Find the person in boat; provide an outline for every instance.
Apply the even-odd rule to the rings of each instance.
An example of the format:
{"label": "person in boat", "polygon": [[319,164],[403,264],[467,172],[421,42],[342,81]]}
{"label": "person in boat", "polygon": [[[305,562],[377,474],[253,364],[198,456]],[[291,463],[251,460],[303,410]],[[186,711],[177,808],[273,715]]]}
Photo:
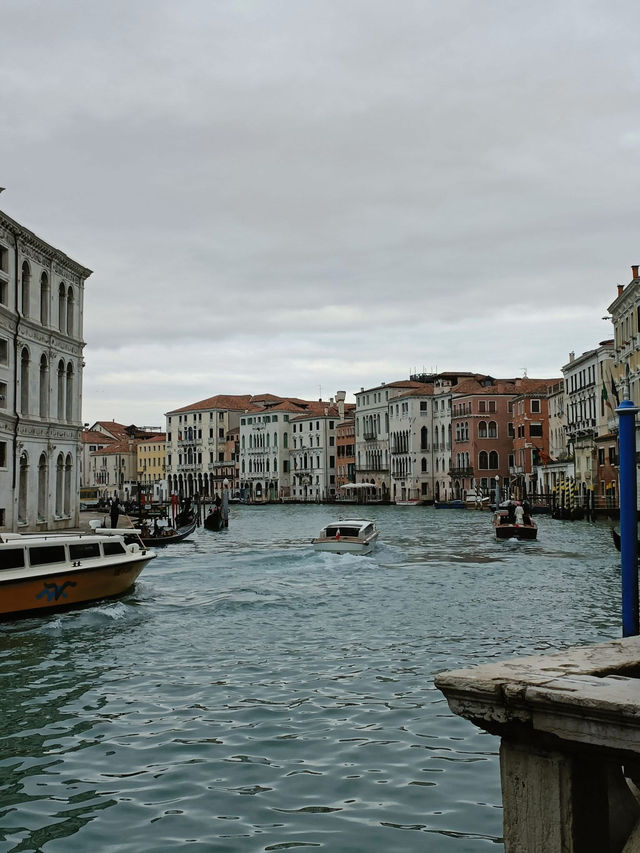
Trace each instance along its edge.
{"label": "person in boat", "polygon": [[153,527],[153,535],[157,537],[161,535],[161,532],[158,525],[158,521],[156,517],[154,520]]}
{"label": "person in boat", "polygon": [[516,506],[514,511],[515,515],[515,522],[518,526],[522,526],[524,523],[524,509],[519,501]]}
{"label": "person in boat", "polygon": [[509,501],[508,508],[508,524],[516,524],[515,508],[516,509],[514,501]]}

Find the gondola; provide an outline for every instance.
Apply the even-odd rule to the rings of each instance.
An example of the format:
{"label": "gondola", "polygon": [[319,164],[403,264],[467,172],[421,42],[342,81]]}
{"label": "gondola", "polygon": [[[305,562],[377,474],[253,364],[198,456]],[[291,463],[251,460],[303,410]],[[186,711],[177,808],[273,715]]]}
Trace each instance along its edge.
{"label": "gondola", "polygon": [[144,527],[142,527],[140,537],[144,545],[148,547],[155,547],[164,546],[182,541],[192,534],[197,526],[194,520],[192,523],[176,528],[163,528],[170,532],[157,536],[151,533],[147,535]]}
{"label": "gondola", "polygon": [[218,507],[216,507],[204,518],[203,525],[207,530],[209,530],[217,532],[223,529],[225,525],[223,519],[222,514]]}
{"label": "gondola", "polygon": [[[616,527],[612,526],[611,528],[611,532],[615,547],[619,552],[621,549],[620,532]],[[640,561],[640,540],[638,540],[637,547],[639,558]]]}

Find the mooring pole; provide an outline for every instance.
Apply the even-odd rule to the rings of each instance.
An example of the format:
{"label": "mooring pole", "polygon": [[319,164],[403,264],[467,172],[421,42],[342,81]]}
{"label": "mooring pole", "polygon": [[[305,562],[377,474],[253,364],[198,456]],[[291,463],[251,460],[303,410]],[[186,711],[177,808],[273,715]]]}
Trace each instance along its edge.
{"label": "mooring pole", "polygon": [[626,390],[625,397],[616,409],[619,419],[619,457],[621,568],[622,592],[622,618],[623,638],[640,634],[638,612],[637,513],[636,453],[635,428],[635,416],[639,410],[629,398]]}

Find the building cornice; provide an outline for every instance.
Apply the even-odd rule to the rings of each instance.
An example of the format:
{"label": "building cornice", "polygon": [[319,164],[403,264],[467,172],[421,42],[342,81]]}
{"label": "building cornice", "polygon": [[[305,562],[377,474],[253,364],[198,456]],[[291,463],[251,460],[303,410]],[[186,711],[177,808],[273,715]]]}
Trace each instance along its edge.
{"label": "building cornice", "polygon": [[[22,242],[21,250],[25,255],[30,256],[27,247],[33,251],[38,252],[50,262],[55,272],[63,274],[64,270],[70,270],[84,280],[91,275],[92,271],[48,243],[31,231],[10,217],[4,212],[0,210],[0,226],[9,231]],[[37,263],[42,263],[42,258],[32,257]],[[62,266],[56,268],[56,263]]]}

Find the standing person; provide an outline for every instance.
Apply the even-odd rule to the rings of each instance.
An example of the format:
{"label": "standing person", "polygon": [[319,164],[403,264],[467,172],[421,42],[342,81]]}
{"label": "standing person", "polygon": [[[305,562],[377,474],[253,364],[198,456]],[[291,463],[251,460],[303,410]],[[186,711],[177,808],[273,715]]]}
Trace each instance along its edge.
{"label": "standing person", "polygon": [[117,528],[120,511],[119,501],[118,497],[114,497],[114,498],[111,504],[110,512],[111,524],[111,528]]}
{"label": "standing person", "polygon": [[524,521],[524,509],[519,501],[515,508],[515,523],[519,526],[523,525]]}

